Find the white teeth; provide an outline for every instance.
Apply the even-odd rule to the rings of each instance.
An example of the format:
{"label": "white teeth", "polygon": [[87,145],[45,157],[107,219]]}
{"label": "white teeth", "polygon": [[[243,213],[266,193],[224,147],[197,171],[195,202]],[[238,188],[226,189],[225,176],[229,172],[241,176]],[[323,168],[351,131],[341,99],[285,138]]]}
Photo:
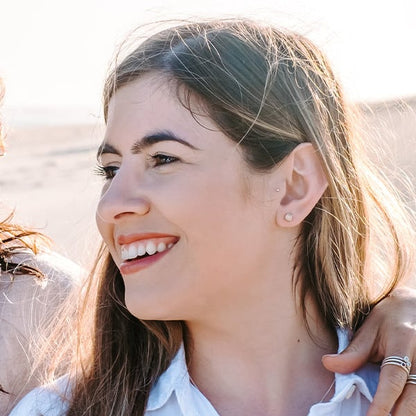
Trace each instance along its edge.
{"label": "white teeth", "polygon": [[153,241],[149,241],[146,243],[140,243],[136,242],[131,244],[121,245],[121,258],[123,261],[130,260],[134,259],[139,256],[143,256],[147,253],[148,255],[152,255],[158,252],[163,252],[173,247],[174,243],[167,244],[164,242],[160,242],[157,244]]}
{"label": "white teeth", "polygon": [[166,244],[162,242],[158,244],[157,249],[158,252],[162,252],[166,250]]}
{"label": "white teeth", "polygon": [[151,242],[148,242],[146,246],[146,250],[147,254],[152,255],[156,253],[157,249],[155,243]]}
{"label": "white teeth", "polygon": [[133,258],[137,257],[137,250],[135,246],[135,244],[134,246],[133,244],[129,246],[128,251],[128,257],[129,259],[133,259]]}
{"label": "white teeth", "polygon": [[122,246],[121,251],[121,257],[123,261],[127,260],[129,257],[129,250],[124,246]]}
{"label": "white teeth", "polygon": [[143,256],[146,252],[146,246],[143,244],[139,244],[138,248],[137,249],[137,255],[139,256]]}

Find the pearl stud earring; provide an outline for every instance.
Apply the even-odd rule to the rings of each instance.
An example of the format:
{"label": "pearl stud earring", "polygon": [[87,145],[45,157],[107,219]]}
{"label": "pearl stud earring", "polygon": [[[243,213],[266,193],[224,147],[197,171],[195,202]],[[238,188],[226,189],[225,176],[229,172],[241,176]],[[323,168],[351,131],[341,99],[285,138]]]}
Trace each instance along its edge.
{"label": "pearl stud earring", "polygon": [[291,213],[286,213],[284,216],[285,221],[290,222],[293,220],[293,214]]}

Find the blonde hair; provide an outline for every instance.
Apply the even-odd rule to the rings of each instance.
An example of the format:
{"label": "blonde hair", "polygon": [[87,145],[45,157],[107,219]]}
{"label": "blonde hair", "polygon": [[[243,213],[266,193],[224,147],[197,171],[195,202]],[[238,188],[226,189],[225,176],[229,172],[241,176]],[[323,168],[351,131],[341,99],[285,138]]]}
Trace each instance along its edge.
{"label": "blonde hair", "polygon": [[[104,91],[104,112],[106,117],[109,101],[117,90],[147,73],[160,73],[172,82],[183,105],[192,112],[192,99],[197,97],[210,117],[226,135],[240,146],[249,169],[265,173],[281,162],[299,143],[311,142],[319,154],[329,185],[323,197],[303,223],[296,244],[296,267],[293,274],[293,285],[306,321],[306,298],[311,295],[328,327],[357,328],[373,305],[389,294],[406,273],[411,263],[408,236],[403,233],[412,228],[394,193],[376,173],[374,168],[364,157],[362,145],[365,139],[352,131],[353,120],[339,84],[322,52],[307,39],[297,34],[245,21],[232,21],[189,23],[161,31],[148,38],[115,67],[107,79]],[[181,322],[143,321],[132,316],[125,306],[123,280],[107,249],[103,246],[97,268],[85,293],[85,303],[81,305],[81,318],[77,340],[85,339],[85,331],[91,332],[91,327],[85,325],[94,313],[91,342],[82,350],[78,340],[79,352],[75,359],[74,374],[76,381],[68,415],[95,415],[144,414],[149,393],[157,378],[167,367],[186,336],[186,326]],[[374,292],[372,282],[382,280],[381,286]],[[386,276],[384,280],[377,274],[379,270]]]}

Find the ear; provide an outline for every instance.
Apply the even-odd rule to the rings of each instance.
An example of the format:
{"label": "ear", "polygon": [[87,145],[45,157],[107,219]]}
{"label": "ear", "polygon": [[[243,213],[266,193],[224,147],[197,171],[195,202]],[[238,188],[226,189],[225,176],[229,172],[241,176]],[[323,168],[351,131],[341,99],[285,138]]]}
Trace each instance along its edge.
{"label": "ear", "polygon": [[295,148],[285,159],[278,169],[280,180],[280,198],[278,208],[276,214],[276,224],[282,227],[291,227],[299,225],[309,214],[322,196],[328,185],[327,179],[320,160],[316,151],[311,143],[302,143]]}

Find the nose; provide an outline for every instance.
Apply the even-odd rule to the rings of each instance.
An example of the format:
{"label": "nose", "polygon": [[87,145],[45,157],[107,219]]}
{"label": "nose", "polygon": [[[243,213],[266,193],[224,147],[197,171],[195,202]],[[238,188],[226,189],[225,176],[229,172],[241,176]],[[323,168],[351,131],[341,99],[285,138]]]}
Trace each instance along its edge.
{"label": "nose", "polygon": [[132,181],[131,178],[124,177],[120,171],[104,190],[97,207],[97,219],[109,223],[113,223],[127,216],[131,216],[135,215],[142,216],[147,214],[150,210],[151,205],[149,199],[144,195],[139,184]]}

